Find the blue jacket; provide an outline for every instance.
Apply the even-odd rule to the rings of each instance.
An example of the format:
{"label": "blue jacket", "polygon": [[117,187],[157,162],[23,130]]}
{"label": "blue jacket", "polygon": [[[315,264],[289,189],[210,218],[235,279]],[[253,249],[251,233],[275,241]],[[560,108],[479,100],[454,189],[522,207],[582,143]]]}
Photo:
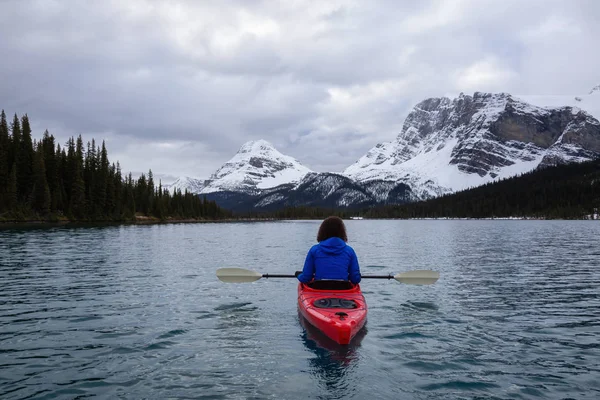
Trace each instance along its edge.
{"label": "blue jacket", "polygon": [[359,283],[361,279],[360,271],[357,257],[352,247],[348,245],[341,239],[337,237],[332,237],[312,246],[307,255],[302,273],[298,277],[299,281],[305,283],[310,282],[313,278],[316,280],[330,279],[341,280],[349,280],[355,284]]}

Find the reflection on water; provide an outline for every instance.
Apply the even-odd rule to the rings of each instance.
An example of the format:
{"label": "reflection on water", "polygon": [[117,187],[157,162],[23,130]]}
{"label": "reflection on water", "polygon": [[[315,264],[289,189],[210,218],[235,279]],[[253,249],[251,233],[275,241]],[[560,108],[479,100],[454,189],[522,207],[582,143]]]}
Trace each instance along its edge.
{"label": "reflection on water", "polygon": [[223,304],[214,308],[215,313],[218,315],[218,323],[216,327],[220,332],[226,332],[226,334],[221,336],[223,341],[245,343],[251,336],[257,332],[260,327],[260,310],[250,302],[241,302],[239,303],[229,303]]}
{"label": "reflection on water", "polygon": [[331,395],[326,398],[349,398],[356,386],[356,382],[352,379],[359,357],[357,350],[358,350],[364,337],[366,336],[367,330],[366,326],[358,332],[349,345],[340,345],[326,336],[320,331],[312,325],[300,314],[298,314],[299,321],[304,329],[302,336],[303,343],[315,356],[309,360],[310,370],[318,384]]}

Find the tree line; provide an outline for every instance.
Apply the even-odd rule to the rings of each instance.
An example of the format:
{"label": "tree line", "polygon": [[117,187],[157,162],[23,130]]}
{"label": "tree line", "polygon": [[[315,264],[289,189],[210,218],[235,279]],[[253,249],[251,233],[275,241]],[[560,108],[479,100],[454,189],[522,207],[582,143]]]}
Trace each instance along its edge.
{"label": "tree line", "polygon": [[72,136],[62,148],[46,129],[41,140],[33,140],[30,123],[27,113],[20,118],[15,114],[10,127],[3,109],[0,115],[0,220],[58,220],[65,219],[75,221],[128,221],[136,219],[136,214],[161,219],[218,219],[230,217],[230,213],[222,209],[214,202],[185,191],[175,190],[172,194],[160,183],[156,185],[151,171],[134,180],[131,173],[123,177],[119,163],[110,163],[104,141],[98,146],[93,138],[85,147],[80,134],[75,140]]}
{"label": "tree line", "polygon": [[511,217],[553,219],[585,219],[600,212],[600,158],[593,161],[560,165],[538,169],[528,173],[459,192],[424,201],[400,205],[391,205],[372,208],[365,216],[372,218],[506,218]]}
{"label": "tree line", "polygon": [[255,211],[240,213],[239,216],[245,218],[285,219],[323,219],[332,216],[337,216],[343,219],[349,219],[362,213],[354,209],[328,208],[309,206],[289,206],[277,210],[267,211]]}

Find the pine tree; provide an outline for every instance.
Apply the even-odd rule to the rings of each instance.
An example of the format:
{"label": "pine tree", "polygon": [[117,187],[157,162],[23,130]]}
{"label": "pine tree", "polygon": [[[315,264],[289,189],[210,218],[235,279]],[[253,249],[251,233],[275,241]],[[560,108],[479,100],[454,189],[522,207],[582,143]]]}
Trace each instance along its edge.
{"label": "pine tree", "polygon": [[152,214],[161,220],[165,218],[163,193],[162,184],[161,180],[159,180],[159,185],[156,198],[154,200],[154,204]]}
{"label": "pine tree", "polygon": [[133,178],[130,172],[129,175],[123,188],[124,192],[123,199],[124,197],[123,217],[126,219],[134,219],[136,211],[136,204],[135,200]]}
{"label": "pine tree", "polygon": [[46,216],[49,213],[50,209],[51,198],[46,176],[46,172],[43,154],[44,154],[42,145],[39,143],[35,156],[35,170],[34,183],[31,201],[32,209]]}
{"label": "pine tree", "polygon": [[87,151],[84,158],[83,169],[83,177],[84,181],[87,204],[86,210],[94,220],[97,216],[97,203],[95,185],[96,187],[96,176],[97,172],[95,139],[92,139],[92,142],[87,142]]}
{"label": "pine tree", "polygon": [[105,194],[105,202],[103,211],[103,215],[111,219],[115,218],[114,214],[115,208],[115,183],[114,183],[116,172],[116,168],[113,163],[109,169],[106,181]]}
{"label": "pine tree", "polygon": [[67,156],[64,147],[62,150],[60,145],[57,145],[56,157],[57,161],[58,181],[58,185],[56,193],[53,197],[52,202],[56,204],[55,209],[64,213],[66,213],[68,208],[68,198],[64,182],[66,174],[67,162]]}
{"label": "pine tree", "polygon": [[71,211],[71,197],[75,173],[77,166],[75,143],[74,139],[72,137],[67,140],[67,147],[66,154],[63,154],[63,172],[62,172],[64,188],[65,190],[66,196],[64,200],[67,207],[67,211],[70,215]]}
{"label": "pine tree", "polygon": [[102,215],[107,216],[106,210],[106,206],[109,175],[109,164],[107,152],[104,140],[102,146],[97,152],[97,156],[99,157],[95,193],[95,195],[99,211]]}
{"label": "pine tree", "polygon": [[145,174],[141,174],[137,181],[137,185],[135,185],[136,190],[135,193],[135,197],[136,211],[143,213],[144,215],[148,215],[148,186]]}
{"label": "pine tree", "polygon": [[86,218],[86,208],[85,185],[83,174],[84,161],[83,160],[83,142],[80,134],[79,135],[74,156],[73,177],[70,200],[70,211],[74,217],[80,220]]}
{"label": "pine tree", "polygon": [[116,164],[116,169],[114,179],[114,198],[115,208],[113,214],[113,218],[119,219],[119,220],[123,218],[122,214],[123,206],[123,181],[121,169],[119,161]]}
{"label": "pine tree", "polygon": [[19,157],[17,161],[17,183],[18,197],[20,201],[25,201],[29,200],[33,188],[34,178],[33,174],[34,152],[30,126],[27,114],[25,114],[22,118],[21,138],[19,146]]}
{"label": "pine tree", "polygon": [[147,195],[146,193],[147,199],[147,215],[151,214],[154,208],[154,193],[155,189],[154,184],[152,171],[150,168],[148,175],[148,180]]}
{"label": "pine tree", "polygon": [[8,126],[4,110],[2,110],[0,116],[0,212],[4,211],[8,206],[8,187],[10,171],[9,156],[9,146],[10,142],[9,139]]}
{"label": "pine tree", "polygon": [[8,161],[11,166],[15,163],[19,164],[20,153],[21,139],[21,126],[20,121],[17,115],[15,113],[11,127],[12,151]]}
{"label": "pine tree", "polygon": [[[42,142],[43,148],[45,168],[46,168],[46,177],[50,192],[51,200],[51,210],[56,212],[59,195],[58,196],[59,179],[58,162],[56,150],[55,137],[45,130]],[[59,150],[58,154],[60,154]]]}

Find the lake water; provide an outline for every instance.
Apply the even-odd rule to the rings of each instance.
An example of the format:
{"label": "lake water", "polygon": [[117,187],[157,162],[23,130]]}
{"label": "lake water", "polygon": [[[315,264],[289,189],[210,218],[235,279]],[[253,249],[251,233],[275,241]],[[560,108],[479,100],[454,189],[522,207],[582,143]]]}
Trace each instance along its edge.
{"label": "lake water", "polygon": [[600,391],[600,222],[594,221],[347,221],[349,244],[355,248],[364,274],[396,273],[413,269],[433,269],[442,273],[439,282],[430,286],[411,286],[392,281],[366,280],[361,284],[369,306],[368,326],[349,347],[334,347],[315,331],[304,327],[297,313],[295,279],[265,279],[249,284],[226,284],[215,279],[217,267],[245,267],[265,273],[290,273],[301,268],[308,248],[314,243],[320,221],[162,225],[0,230],[0,399],[97,398],[316,399],[530,399],[599,399]]}

